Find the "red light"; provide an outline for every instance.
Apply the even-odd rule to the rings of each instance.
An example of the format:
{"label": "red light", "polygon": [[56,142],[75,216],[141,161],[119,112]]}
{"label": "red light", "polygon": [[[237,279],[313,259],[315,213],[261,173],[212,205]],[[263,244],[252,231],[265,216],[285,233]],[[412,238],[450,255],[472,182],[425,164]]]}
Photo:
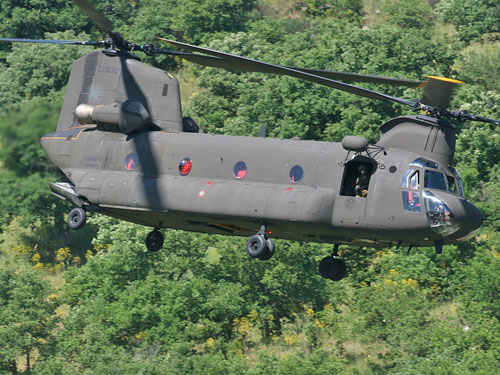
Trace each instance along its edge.
{"label": "red light", "polygon": [[267,231],[268,234],[272,234],[272,231],[270,230]]}
{"label": "red light", "polygon": [[187,158],[184,158],[180,161],[178,166],[180,174],[184,176],[188,174],[190,171],[192,167],[192,163],[191,159],[186,157]]}

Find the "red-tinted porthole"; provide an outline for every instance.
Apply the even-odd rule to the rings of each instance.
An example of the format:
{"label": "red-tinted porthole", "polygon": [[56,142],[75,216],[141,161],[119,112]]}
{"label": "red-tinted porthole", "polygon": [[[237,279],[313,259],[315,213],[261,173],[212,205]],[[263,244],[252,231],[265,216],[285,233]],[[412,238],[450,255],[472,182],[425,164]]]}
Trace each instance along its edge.
{"label": "red-tinted porthole", "polygon": [[125,168],[130,171],[136,168],[136,167],[138,163],[138,155],[134,153],[132,153],[128,155],[125,160]]}
{"label": "red-tinted porthole", "polygon": [[296,165],[290,169],[290,171],[289,176],[292,183],[297,183],[301,181],[303,177],[304,173],[303,169],[300,165]]}
{"label": "red-tinted porthole", "polygon": [[241,161],[240,161],[235,164],[233,172],[235,177],[238,179],[241,179],[246,176],[247,172],[247,167],[245,162]]}
{"label": "red-tinted porthole", "polygon": [[192,166],[192,162],[190,158],[186,157],[180,161],[178,165],[179,171],[179,173],[183,176],[187,175],[191,170]]}

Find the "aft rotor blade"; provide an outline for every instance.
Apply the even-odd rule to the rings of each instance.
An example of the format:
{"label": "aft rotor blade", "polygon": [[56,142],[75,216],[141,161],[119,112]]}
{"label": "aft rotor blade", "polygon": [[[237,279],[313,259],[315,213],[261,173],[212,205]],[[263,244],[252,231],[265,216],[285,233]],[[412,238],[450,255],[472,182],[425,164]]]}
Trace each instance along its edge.
{"label": "aft rotor blade", "polygon": [[99,11],[90,3],[86,0],[73,0],[80,9],[84,12],[99,26],[101,30],[107,33],[112,30],[112,23]]}
{"label": "aft rotor blade", "polygon": [[100,43],[101,42],[93,41],[72,41],[52,40],[48,40],[28,39],[6,38],[0,38],[0,42],[14,42],[35,43],[43,43],[54,44],[75,45],[99,45]]}
{"label": "aft rotor blade", "polygon": [[[229,69],[270,73],[286,75],[316,83],[354,94],[372,99],[391,101],[410,106],[413,108],[416,106],[416,102],[380,93],[375,91],[344,83],[317,75],[295,69],[243,57],[206,48],[161,38],[157,38],[173,46],[191,51],[208,54],[226,60],[230,61],[235,65]],[[220,62],[220,64],[227,64],[227,62]]]}

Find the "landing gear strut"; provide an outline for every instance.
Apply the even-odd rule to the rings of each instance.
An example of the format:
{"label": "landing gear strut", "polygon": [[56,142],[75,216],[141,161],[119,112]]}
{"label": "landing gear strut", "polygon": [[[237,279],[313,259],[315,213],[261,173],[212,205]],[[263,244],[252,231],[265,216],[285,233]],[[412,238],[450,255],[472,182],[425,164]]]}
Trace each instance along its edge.
{"label": "landing gear strut", "polygon": [[85,225],[86,221],[86,213],[82,208],[78,207],[73,209],[69,212],[67,219],[67,223],[70,228],[76,230],[80,229]]}
{"label": "landing gear strut", "polygon": [[338,251],[339,245],[335,243],[333,252],[331,256],[326,257],[322,259],[319,265],[319,272],[322,277],[328,279],[335,281],[339,281],[345,277],[347,273],[347,267],[344,260],[338,257]]}
{"label": "landing gear strut", "polygon": [[146,238],[145,243],[148,250],[152,252],[156,252],[160,250],[162,247],[164,242],[164,238],[162,234],[158,229],[155,229],[149,233]]}
{"label": "landing gear strut", "polygon": [[261,260],[268,260],[274,255],[275,251],[275,245],[273,240],[265,238],[266,230],[266,225],[262,225],[261,230],[257,234],[250,237],[247,242],[246,249],[249,256],[253,258],[257,258]]}

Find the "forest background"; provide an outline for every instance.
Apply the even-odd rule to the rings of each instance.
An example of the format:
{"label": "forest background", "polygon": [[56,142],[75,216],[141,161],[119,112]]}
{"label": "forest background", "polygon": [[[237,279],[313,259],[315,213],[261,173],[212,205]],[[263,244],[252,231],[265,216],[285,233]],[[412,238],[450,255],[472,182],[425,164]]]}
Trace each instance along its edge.
{"label": "forest background", "polygon": [[[72,61],[91,50],[84,47],[3,43],[0,48],[0,372],[4,374],[297,374],[496,374],[500,365],[500,187],[498,183],[500,150],[498,129],[487,123],[459,123],[456,160],[465,181],[466,195],[482,209],[487,219],[479,235],[467,242],[445,248],[439,256],[430,248],[381,250],[341,246],[350,275],[336,284],[323,279],[316,273],[319,260],[331,252],[331,245],[277,241],[277,254],[268,262],[253,261],[244,252],[245,239],[165,230],[165,247],[160,253],[147,253],[143,240],[150,229],[94,215],[82,231],[70,232],[64,222],[69,205],[50,195],[47,183],[61,179],[38,145],[40,136],[55,129]],[[278,64],[417,79],[429,74],[464,80],[453,99],[452,108],[496,119],[500,118],[500,5],[497,0],[130,0],[94,2],[126,38],[137,43],[154,42],[156,35],[197,44]],[[261,124],[267,124],[270,137],[339,141],[347,134],[361,135],[377,142],[382,121],[409,112],[396,104],[372,101],[292,78],[204,68],[159,56],[146,61],[174,73],[180,79],[184,114],[194,117],[207,133],[257,135]],[[0,37],[82,40],[101,39],[100,31],[72,2],[60,0],[0,1]],[[421,95],[412,89],[365,85],[370,88],[402,97],[415,98]]]}

